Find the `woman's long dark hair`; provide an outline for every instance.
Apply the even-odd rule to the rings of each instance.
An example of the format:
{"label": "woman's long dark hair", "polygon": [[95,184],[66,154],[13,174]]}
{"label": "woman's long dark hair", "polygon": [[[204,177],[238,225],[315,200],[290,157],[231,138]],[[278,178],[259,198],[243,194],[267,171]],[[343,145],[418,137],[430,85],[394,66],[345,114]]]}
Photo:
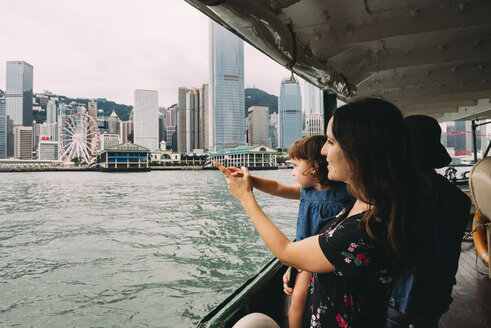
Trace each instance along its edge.
{"label": "woman's long dark hair", "polygon": [[419,250],[421,226],[421,181],[415,163],[408,130],[406,126],[401,113],[397,107],[386,101],[378,99],[363,99],[343,106],[336,110],[333,117],[332,132],[351,168],[351,178],[350,191],[352,195],[373,207],[366,213],[367,223],[367,232],[373,237],[383,237],[374,235],[371,229],[376,217],[387,220],[387,243],[391,250],[403,261],[413,264],[417,263],[417,258]]}

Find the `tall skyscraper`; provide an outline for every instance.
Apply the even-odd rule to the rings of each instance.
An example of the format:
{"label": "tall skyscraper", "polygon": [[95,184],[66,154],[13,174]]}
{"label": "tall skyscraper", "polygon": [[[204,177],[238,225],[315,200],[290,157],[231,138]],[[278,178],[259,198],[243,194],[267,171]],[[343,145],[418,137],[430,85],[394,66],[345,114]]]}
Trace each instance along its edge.
{"label": "tall skyscraper", "polygon": [[269,146],[269,123],[268,116],[269,108],[261,106],[251,106],[248,110],[248,135],[249,145],[264,145]]}
{"label": "tall skyscraper", "polygon": [[134,121],[134,143],[144,147],[152,151],[159,149],[159,140],[158,117],[159,113],[158,96],[158,92],[154,90],[135,90]]}
{"label": "tall skyscraper", "polygon": [[31,126],[33,119],[32,111],[33,103],[33,66],[23,61],[7,61],[6,82],[6,113],[13,121],[14,126]]}
{"label": "tall skyscraper", "polygon": [[299,83],[286,78],[282,80],[281,84],[279,102],[279,125],[278,123],[279,143],[279,147],[289,148],[291,144],[302,137],[302,113],[301,109],[302,103]]}
{"label": "tall skyscraper", "polygon": [[4,159],[7,158],[7,123],[6,108],[5,99],[1,93],[0,95],[0,159]]}
{"label": "tall skyscraper", "polygon": [[238,37],[218,24],[210,21],[210,95],[209,103],[210,107],[209,134],[209,148],[215,151],[232,148],[245,145],[244,76],[244,64],[243,41]]}
{"label": "tall skyscraper", "polygon": [[56,103],[55,102],[54,100],[49,100],[47,104],[46,115],[46,122],[49,123],[56,123],[57,121]]}

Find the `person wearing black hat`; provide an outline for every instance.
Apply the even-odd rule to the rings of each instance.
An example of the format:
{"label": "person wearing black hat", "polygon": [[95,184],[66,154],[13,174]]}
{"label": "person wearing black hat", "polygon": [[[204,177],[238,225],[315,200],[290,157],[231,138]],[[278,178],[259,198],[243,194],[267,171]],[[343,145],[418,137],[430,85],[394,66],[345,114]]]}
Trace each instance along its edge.
{"label": "person wearing black hat", "polygon": [[441,168],[446,166],[451,162],[451,158],[445,148],[440,142],[441,129],[436,119],[422,115],[413,115],[405,118],[406,124],[410,132],[414,150],[424,180],[425,190],[424,198],[427,209],[427,222],[424,233],[425,237],[424,248],[419,266],[415,268],[407,268],[394,287],[388,313],[386,328],[421,327],[438,327],[440,316],[447,311],[452,300],[451,295],[460,256],[461,243],[469,217],[470,205],[470,200],[461,190],[435,171],[435,168]]}

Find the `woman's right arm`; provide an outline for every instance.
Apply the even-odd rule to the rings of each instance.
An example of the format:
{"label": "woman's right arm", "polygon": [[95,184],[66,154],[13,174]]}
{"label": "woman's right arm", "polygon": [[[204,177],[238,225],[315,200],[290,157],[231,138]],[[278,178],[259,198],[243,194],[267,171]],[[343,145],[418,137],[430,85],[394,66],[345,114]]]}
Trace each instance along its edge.
{"label": "woman's right arm", "polygon": [[291,199],[300,199],[300,186],[293,186],[282,184],[274,180],[260,177],[256,176],[251,176],[252,184],[254,188],[266,193],[284,198]]}

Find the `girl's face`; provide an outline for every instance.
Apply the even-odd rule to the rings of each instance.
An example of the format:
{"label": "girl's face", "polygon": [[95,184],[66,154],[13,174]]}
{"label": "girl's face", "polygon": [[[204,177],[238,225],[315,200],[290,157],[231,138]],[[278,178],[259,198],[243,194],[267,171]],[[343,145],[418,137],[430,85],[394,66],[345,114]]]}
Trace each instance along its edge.
{"label": "girl's face", "polygon": [[309,164],[306,160],[298,159],[291,159],[292,164],[293,168],[292,176],[294,176],[297,183],[304,189],[316,186],[316,181],[312,174],[312,169]]}
{"label": "girl's face", "polygon": [[334,137],[332,131],[332,125],[333,119],[331,118],[328,124],[326,133],[327,137],[327,140],[322,149],[321,154],[326,157],[328,164],[328,179],[336,181],[342,181],[348,183],[350,179],[350,173],[351,173],[349,165],[345,157],[339,144]]}

